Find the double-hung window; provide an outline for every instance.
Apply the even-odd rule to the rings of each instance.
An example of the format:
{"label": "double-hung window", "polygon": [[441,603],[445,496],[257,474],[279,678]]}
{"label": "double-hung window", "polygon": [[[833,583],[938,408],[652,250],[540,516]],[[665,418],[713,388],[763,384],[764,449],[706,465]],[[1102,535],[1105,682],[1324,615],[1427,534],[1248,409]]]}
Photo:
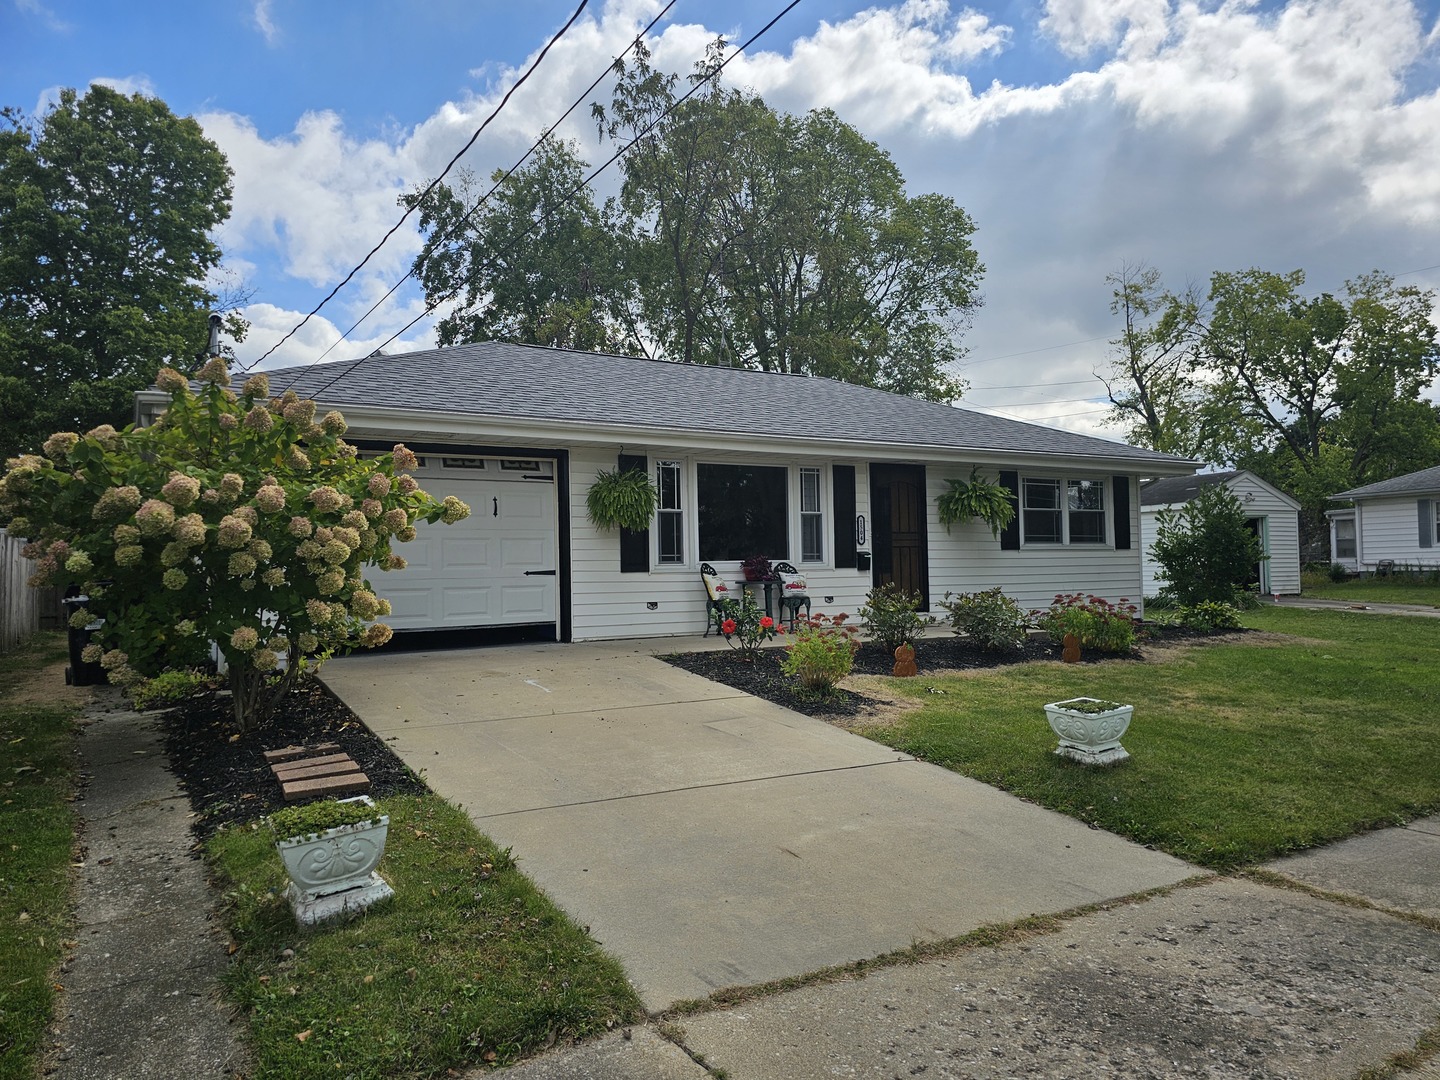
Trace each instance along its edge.
{"label": "double-hung window", "polygon": [[822,562],[824,557],[823,534],[822,484],[821,471],[818,467],[801,467],[799,471],[800,493],[801,558],[802,562]]}
{"label": "double-hung window", "polygon": [[1022,481],[1021,522],[1025,543],[1088,544],[1104,544],[1107,535],[1104,481],[1096,479],[1071,479],[1027,478]]}
{"label": "double-hung window", "polygon": [[681,477],[681,462],[661,460],[657,464],[656,484],[658,496],[656,517],[657,521],[657,559],[660,564],[684,563],[683,520]]}

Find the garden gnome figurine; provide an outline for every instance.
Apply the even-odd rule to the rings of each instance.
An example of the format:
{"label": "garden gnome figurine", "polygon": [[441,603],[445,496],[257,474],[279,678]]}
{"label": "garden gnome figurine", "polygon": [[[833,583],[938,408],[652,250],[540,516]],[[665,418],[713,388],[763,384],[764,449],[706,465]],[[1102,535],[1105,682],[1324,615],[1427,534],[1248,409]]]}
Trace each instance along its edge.
{"label": "garden gnome figurine", "polygon": [[899,677],[915,676],[918,672],[915,660],[915,651],[913,646],[909,644],[903,644],[895,650],[895,663],[893,671],[894,676]]}

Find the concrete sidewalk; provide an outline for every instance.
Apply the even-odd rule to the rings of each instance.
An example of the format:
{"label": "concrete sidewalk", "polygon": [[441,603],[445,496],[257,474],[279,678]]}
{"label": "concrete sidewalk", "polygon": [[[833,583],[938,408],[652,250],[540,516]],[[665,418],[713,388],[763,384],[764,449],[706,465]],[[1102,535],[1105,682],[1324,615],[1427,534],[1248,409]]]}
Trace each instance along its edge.
{"label": "concrete sidewalk", "polygon": [[514,850],[523,869],[620,959],[651,1011],[722,988],[791,977],[1034,914],[1060,911],[1177,882],[1197,872],[1181,862],[817,721],[682,671],[655,658],[646,642],[361,655],[330,663],[322,677],[339,696],[440,794],[464,806],[484,833]]}
{"label": "concrete sidewalk", "polygon": [[220,978],[226,967],[225,938],[212,916],[215,902],[201,861],[193,855],[190,803],[170,771],[155,716],[130,712],[116,688],[95,688],[79,742],[84,783],[77,801],[80,821],[75,949],[63,964],[55,1044],[45,1073],[63,1080],[172,1080],[177,1077],[216,1078],[243,1075],[248,1065],[239,1039],[244,1024],[221,999]]}

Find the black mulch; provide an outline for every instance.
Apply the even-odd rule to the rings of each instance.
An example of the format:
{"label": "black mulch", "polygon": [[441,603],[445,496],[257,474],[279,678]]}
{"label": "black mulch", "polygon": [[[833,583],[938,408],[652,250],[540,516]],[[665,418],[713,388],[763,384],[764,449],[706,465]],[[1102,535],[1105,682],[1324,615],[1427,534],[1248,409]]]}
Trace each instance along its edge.
{"label": "black mulch", "polygon": [[[735,649],[665,655],[660,658],[678,667],[811,716],[842,719],[858,716],[875,704],[871,698],[839,687],[826,696],[806,692],[795,678],[780,671],[784,648],[762,649],[752,662],[746,662]],[[1061,659],[1061,647],[1044,639],[1031,638],[1020,650],[1001,653],[983,651],[956,637],[923,638],[916,646],[916,665],[921,676],[945,670],[969,670],[993,668],[1028,662]],[[864,642],[854,658],[853,674],[893,675],[894,656],[875,642]],[[1201,638],[1209,635],[1158,624],[1146,630],[1144,638],[1155,642]],[[1143,656],[1135,652],[1124,657],[1085,653],[1084,662],[1140,660]]]}
{"label": "black mulch", "polygon": [[371,780],[371,797],[383,798],[395,794],[417,794],[428,790],[409,768],[342,703],[315,680],[306,680],[296,685],[269,724],[238,735],[229,697],[212,695],[196,698],[162,715],[171,768],[186,791],[196,815],[194,830],[203,840],[222,824],[249,822],[283,806],[280,788],[262,752],[291,745],[330,741],[338,744]]}

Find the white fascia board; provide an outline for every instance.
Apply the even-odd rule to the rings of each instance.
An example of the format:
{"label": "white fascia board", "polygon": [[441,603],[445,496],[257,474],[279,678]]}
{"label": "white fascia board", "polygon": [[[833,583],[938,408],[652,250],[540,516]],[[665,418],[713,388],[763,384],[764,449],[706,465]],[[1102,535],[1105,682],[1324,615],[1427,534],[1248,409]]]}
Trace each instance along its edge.
{"label": "white fascia board", "polygon": [[669,427],[546,421],[511,417],[339,405],[355,438],[390,438],[484,444],[500,440],[522,445],[657,446],[682,450],[733,450],[793,455],[798,451],[840,459],[950,462],[999,469],[1017,466],[1063,470],[1097,469],[1147,475],[1190,475],[1200,463],[1178,461],[1174,463],[1140,462],[1107,455],[1069,455],[935,444],[892,444],[840,438],[823,440],[785,435],[700,432]]}

